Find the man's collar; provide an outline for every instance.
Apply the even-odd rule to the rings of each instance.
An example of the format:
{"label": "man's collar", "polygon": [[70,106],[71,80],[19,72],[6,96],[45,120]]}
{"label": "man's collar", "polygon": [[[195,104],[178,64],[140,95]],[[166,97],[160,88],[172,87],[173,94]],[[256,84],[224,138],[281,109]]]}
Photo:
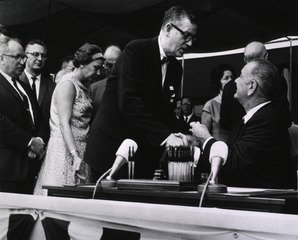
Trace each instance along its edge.
{"label": "man's collar", "polygon": [[[26,75],[29,81],[31,81],[31,80],[33,76],[34,75],[31,75],[25,68],[24,72]],[[37,75],[35,78],[38,80],[40,80],[41,76],[41,74]]]}
{"label": "man's collar", "polygon": [[0,68],[0,72],[7,80],[12,81],[12,77],[10,76],[1,69]]}
{"label": "man's collar", "polygon": [[165,57],[166,59],[167,57],[162,47],[161,42],[161,38],[159,34],[158,39],[158,43],[160,56],[160,60],[161,60]]}
{"label": "man's collar", "polygon": [[191,114],[186,116],[187,115],[184,115],[184,119],[187,117],[189,120],[193,115],[193,111]]}
{"label": "man's collar", "polygon": [[260,104],[249,110],[243,118],[244,119],[244,123],[245,123],[252,118],[253,115],[261,108],[271,102],[272,101],[266,101],[268,102],[264,102]]}

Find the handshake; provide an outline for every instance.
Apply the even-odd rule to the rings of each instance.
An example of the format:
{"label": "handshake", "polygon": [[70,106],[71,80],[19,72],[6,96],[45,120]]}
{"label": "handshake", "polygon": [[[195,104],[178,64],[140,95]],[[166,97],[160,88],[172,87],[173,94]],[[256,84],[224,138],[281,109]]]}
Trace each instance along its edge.
{"label": "handshake", "polygon": [[32,159],[36,159],[34,158],[39,157],[39,159],[41,159],[45,152],[45,144],[41,137],[33,137],[30,142],[28,148],[29,146],[28,153],[28,157]]}
{"label": "handshake", "polygon": [[184,146],[189,146],[193,145],[194,146],[198,146],[202,144],[211,136],[207,128],[204,124],[200,124],[200,122],[192,122],[190,124],[192,135],[187,135],[180,133],[174,133],[169,136],[166,140],[166,146],[171,146],[175,147]]}

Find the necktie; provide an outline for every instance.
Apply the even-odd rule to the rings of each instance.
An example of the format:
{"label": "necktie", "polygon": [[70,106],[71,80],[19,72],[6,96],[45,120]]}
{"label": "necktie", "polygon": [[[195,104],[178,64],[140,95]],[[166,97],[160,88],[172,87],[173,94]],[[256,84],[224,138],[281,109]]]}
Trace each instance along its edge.
{"label": "necktie", "polygon": [[161,61],[161,64],[168,64],[168,60],[167,57],[163,57]]}
{"label": "necktie", "polygon": [[188,123],[188,117],[185,117],[185,123]]}
{"label": "necktie", "polygon": [[37,100],[36,86],[35,82],[37,79],[37,78],[32,76],[31,79],[32,79],[32,83],[31,87],[33,91],[35,97]]}

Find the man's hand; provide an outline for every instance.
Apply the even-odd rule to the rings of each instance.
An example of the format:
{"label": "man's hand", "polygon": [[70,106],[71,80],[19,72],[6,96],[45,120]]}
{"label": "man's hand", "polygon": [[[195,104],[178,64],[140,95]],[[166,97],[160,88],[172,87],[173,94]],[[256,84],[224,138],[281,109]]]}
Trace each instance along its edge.
{"label": "man's hand", "polygon": [[31,142],[29,146],[29,151],[28,156],[31,157],[29,156],[30,152],[31,151],[35,153],[39,156],[44,152],[45,148],[45,144],[41,138],[39,137],[33,137]]}
{"label": "man's hand", "polygon": [[37,155],[36,153],[29,149],[28,152],[28,157],[31,159],[35,159]]}
{"label": "man's hand", "polygon": [[175,134],[171,134],[167,139],[165,144],[167,148],[169,146],[175,147],[184,146],[183,140],[182,137],[178,136],[180,137],[173,135]]}
{"label": "man's hand", "polygon": [[209,132],[207,128],[204,124],[200,124],[199,122],[193,122],[189,124],[191,128],[190,130],[193,134],[193,136],[203,143],[210,137],[212,137]]}
{"label": "man's hand", "polygon": [[180,133],[175,133],[173,134],[177,137],[180,137],[182,139],[184,146],[200,146],[200,141],[198,139],[191,135],[187,135]]}

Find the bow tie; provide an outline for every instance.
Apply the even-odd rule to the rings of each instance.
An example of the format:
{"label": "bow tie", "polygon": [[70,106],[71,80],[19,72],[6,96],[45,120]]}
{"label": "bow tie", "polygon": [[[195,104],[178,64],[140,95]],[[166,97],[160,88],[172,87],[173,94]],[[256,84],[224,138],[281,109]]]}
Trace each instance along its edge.
{"label": "bow tie", "polygon": [[161,61],[161,64],[168,64],[169,62],[168,58],[167,57],[163,57]]}

